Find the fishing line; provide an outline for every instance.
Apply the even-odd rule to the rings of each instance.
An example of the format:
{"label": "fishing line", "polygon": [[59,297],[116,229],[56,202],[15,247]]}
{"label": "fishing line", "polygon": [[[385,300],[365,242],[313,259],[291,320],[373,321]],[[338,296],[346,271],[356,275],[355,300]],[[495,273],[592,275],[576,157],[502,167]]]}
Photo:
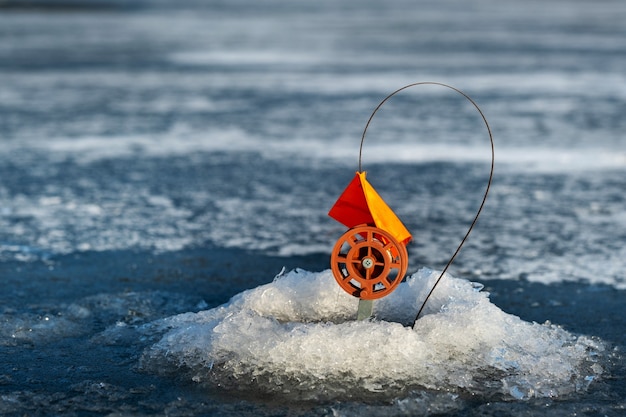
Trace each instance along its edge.
{"label": "fishing line", "polygon": [[471,232],[475,226],[485,204],[492,183],[495,161],[494,143],[491,129],[483,112],[474,100],[461,90],[443,83],[426,81],[428,82],[419,82],[406,85],[393,92],[383,99],[373,111],[367,122],[362,135],[359,151],[358,171],[362,173],[362,154],[363,146],[367,130],[373,118],[378,111],[390,98],[404,90],[415,86],[424,85],[432,85],[441,86],[452,90],[466,98],[476,109],[479,113],[486,127],[489,136],[491,151],[491,163],[489,177],[487,185],[480,205],[472,222],[463,238],[450,259],[445,266],[424,300],[413,322],[414,327],[429,299],[465,243]]}

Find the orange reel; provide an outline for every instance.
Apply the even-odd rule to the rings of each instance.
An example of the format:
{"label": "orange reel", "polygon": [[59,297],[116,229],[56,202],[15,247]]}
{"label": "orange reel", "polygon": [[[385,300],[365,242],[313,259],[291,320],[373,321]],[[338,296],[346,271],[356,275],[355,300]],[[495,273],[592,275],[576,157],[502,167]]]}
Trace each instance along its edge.
{"label": "orange reel", "polygon": [[372,300],[384,297],[393,291],[403,279],[408,266],[408,254],[405,246],[384,230],[369,225],[361,225],[350,229],[339,238],[334,247],[331,256],[331,269],[338,284],[348,293],[363,300]]}

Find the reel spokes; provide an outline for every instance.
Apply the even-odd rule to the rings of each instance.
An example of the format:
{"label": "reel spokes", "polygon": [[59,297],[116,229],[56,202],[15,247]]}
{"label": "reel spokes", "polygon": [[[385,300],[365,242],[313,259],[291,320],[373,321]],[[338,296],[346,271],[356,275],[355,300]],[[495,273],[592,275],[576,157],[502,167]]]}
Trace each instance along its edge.
{"label": "reel spokes", "polygon": [[347,292],[356,297],[366,300],[371,300],[381,298],[392,292],[402,280],[406,272],[408,264],[408,255],[405,246],[384,230],[369,225],[361,225],[350,229],[339,238],[333,249],[331,256],[331,268],[334,276],[340,286]]}

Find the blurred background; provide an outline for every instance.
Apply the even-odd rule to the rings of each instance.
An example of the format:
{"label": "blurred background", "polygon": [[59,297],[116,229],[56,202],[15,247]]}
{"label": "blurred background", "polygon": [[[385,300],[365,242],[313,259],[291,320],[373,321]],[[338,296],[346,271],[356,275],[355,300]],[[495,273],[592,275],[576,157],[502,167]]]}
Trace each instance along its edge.
{"label": "blurred background", "polygon": [[[478,225],[451,270],[457,276],[484,282],[501,308],[529,320],[551,320],[576,332],[587,333],[624,346],[623,292],[626,287],[626,147],[626,3],[620,0],[561,0],[539,1],[486,0],[318,2],[254,1],[0,0],[0,280],[3,284],[0,349],[15,359],[0,364],[0,392],[18,400],[0,402],[8,411],[37,409],[37,398],[23,393],[38,389],[78,403],[88,398],[87,379],[121,373],[133,385],[164,384],[135,374],[130,364],[140,348],[128,341],[118,362],[82,372],[51,352],[95,349],[89,339],[117,321],[142,323],[162,316],[219,305],[241,290],[271,281],[284,265],[318,271],[328,268],[328,253],[345,228],[325,215],[358,168],[358,144],[370,113],[386,95],[407,84],[422,81],[441,81],[463,90],[478,103],[491,125],[496,146],[496,172],[492,191]],[[462,96],[438,86],[422,86],[404,91],[384,105],[369,127],[362,162],[371,182],[415,235],[409,249],[412,271],[421,266],[442,268],[460,241],[480,203],[489,172],[489,137],[479,114]],[[616,385],[602,387],[592,400],[574,398],[563,407],[580,410],[590,402],[608,415],[616,412],[615,398],[623,398],[623,363],[619,359]],[[114,412],[123,404],[148,412],[133,400],[107,398],[97,412]],[[57,359],[17,368],[15,358],[27,364],[43,352]],[[161,411],[160,388],[141,397]],[[76,304],[90,311],[89,317],[68,314]],[[68,394],[66,381],[84,384]]]}

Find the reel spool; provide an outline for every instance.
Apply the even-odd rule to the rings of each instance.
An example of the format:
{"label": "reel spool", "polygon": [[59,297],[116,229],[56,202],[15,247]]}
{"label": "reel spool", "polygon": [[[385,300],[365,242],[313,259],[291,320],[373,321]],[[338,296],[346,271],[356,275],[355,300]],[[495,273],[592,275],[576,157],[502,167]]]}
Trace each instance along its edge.
{"label": "reel spool", "polygon": [[360,225],[350,229],[338,239],[331,253],[331,269],[338,284],[348,293],[363,300],[372,300],[384,297],[389,294],[400,284],[406,273],[408,265],[408,255],[405,245],[397,241],[391,234],[377,227],[366,225]]}

